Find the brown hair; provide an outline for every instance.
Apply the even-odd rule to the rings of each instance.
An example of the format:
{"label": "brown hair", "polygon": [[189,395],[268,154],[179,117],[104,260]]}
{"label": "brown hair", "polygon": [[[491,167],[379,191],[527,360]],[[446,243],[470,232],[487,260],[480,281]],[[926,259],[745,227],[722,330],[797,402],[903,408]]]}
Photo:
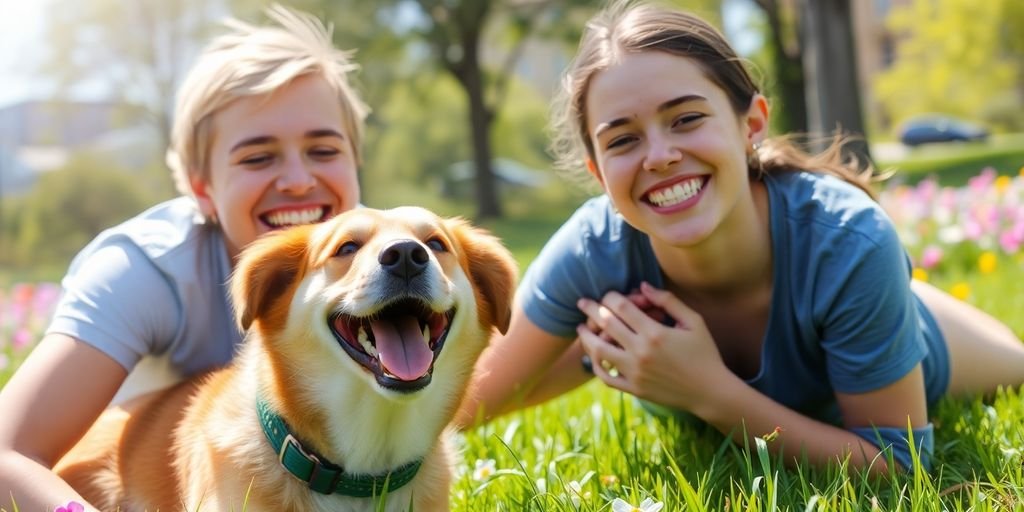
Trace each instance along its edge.
{"label": "brown hair", "polygon": [[[633,0],[618,0],[594,16],[586,26],[576,55],[563,77],[562,85],[553,105],[551,150],[556,159],[556,168],[573,177],[590,177],[580,166],[587,159],[595,159],[595,152],[587,132],[586,101],[589,85],[595,74],[614,64],[620,56],[628,52],[659,51],[691,59],[696,62],[710,80],[724,91],[734,111],[738,115],[748,110],[754,97],[760,90],[745,65],[719,31],[697,16],[682,11]],[[813,155],[802,149],[798,142],[813,142],[810,137],[802,141],[790,135],[769,138],[750,157],[750,174],[756,179],[765,174],[806,170],[835,175],[857,186],[874,197],[870,185],[873,170],[868,164],[863,171],[856,157],[844,157],[842,150],[849,138],[836,135],[824,151]]]}

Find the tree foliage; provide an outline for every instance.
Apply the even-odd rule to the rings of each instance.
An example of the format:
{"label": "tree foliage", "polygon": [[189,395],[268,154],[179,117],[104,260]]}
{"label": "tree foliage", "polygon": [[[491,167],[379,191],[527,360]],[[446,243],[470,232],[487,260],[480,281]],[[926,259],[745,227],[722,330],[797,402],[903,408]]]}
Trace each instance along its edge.
{"label": "tree foliage", "polygon": [[40,64],[40,71],[57,80],[65,92],[84,83],[101,90],[111,99],[144,107],[163,138],[161,147],[166,147],[177,84],[203,42],[214,20],[224,16],[214,4],[201,0],[89,0],[78,2],[62,2],[59,9],[50,10],[46,29],[47,55]]}
{"label": "tree foliage", "polygon": [[1020,102],[1019,80],[1024,74],[1024,63],[1021,59],[1022,37],[1024,30],[1024,4],[1018,0],[992,0],[981,2],[970,0],[914,0],[903,6],[894,7],[887,21],[888,26],[899,38],[896,48],[897,56],[893,66],[878,76],[874,84],[876,95],[888,118],[896,122],[916,114],[931,112],[943,112],[971,119],[980,119],[998,124],[1012,121],[1002,118],[1007,111],[1016,112],[1010,117],[1019,118]]}
{"label": "tree foliage", "polygon": [[65,263],[100,231],[134,215],[153,202],[153,194],[143,189],[136,177],[127,171],[111,168],[109,162],[86,155],[78,155],[64,167],[41,175],[29,195],[19,200],[20,209],[13,220],[16,251],[11,255],[13,262],[25,265]]}

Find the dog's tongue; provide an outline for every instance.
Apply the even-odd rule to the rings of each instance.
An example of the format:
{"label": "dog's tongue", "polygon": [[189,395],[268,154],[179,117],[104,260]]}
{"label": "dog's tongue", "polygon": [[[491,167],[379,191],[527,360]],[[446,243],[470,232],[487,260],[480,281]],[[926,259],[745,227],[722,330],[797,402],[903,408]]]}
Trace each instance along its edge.
{"label": "dog's tongue", "polygon": [[382,365],[393,375],[404,381],[410,381],[420,378],[429,371],[433,358],[433,353],[428,346],[429,340],[425,339],[417,318],[413,316],[405,316],[398,318],[392,318],[387,321],[375,320],[370,323],[375,339],[376,348]]}

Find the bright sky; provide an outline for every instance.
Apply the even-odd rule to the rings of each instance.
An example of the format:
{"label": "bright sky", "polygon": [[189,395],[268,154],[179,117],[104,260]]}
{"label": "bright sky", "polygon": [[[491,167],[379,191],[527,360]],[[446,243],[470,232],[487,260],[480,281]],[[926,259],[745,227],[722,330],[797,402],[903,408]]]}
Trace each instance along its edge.
{"label": "bright sky", "polygon": [[[0,0],[0,69],[0,108],[15,103],[29,99],[43,99],[53,94],[53,85],[46,80],[35,75],[36,62],[42,58],[45,45],[43,34],[45,17],[48,8],[59,8],[60,0]],[[747,54],[760,44],[759,38],[753,37],[749,30],[743,30],[748,17],[756,13],[749,0],[724,0],[725,10],[725,32],[740,54]],[[62,0],[67,1],[83,1],[79,0]]]}
{"label": "bright sky", "polygon": [[25,99],[34,98],[46,93],[45,83],[32,78],[34,62],[40,58],[45,10],[51,0],[0,0],[0,67],[0,107]]}

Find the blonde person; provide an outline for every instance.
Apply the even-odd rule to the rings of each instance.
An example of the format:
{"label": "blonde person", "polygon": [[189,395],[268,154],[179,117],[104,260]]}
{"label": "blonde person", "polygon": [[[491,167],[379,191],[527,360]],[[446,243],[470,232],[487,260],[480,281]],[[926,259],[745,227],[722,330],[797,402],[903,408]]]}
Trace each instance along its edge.
{"label": "blonde person", "polygon": [[40,510],[81,498],[49,469],[80,438],[121,388],[153,380],[158,373],[179,379],[229,362],[241,338],[227,298],[226,283],[240,250],[261,234],[295,224],[319,222],[358,205],[360,198],[357,169],[365,107],[347,78],[354,67],[347,53],[332,47],[330,29],[313,17],[274,6],[266,11],[274,23],[262,26],[235,21],[204,50],[180,87],[168,160],[183,196],[160,204],[99,235],[76,257],[63,281],[64,295],[42,340],[0,394],[0,496],[13,499],[21,510]]}
{"label": "blonde person", "polygon": [[934,436],[927,409],[943,396],[985,392],[1024,381],[1024,346],[1008,328],[982,312],[927,285],[911,281],[909,260],[888,218],[872,198],[864,174],[841,161],[837,145],[818,155],[805,154],[784,138],[769,138],[769,105],[732,49],[715,28],[687,13],[642,3],[617,3],[588,23],[575,59],[569,67],[554,121],[559,134],[554,146],[565,169],[585,169],[605,193],[584,203],[549,241],[521,279],[510,331],[491,346],[478,366],[478,388],[463,409],[465,423],[545,400],[586,382],[592,375],[579,363],[584,352],[593,362],[591,371],[607,385],[633,395],[655,411],[693,415],[737,441],[782,427],[778,440],[788,463],[805,457],[814,465],[850,458],[851,467],[891,470],[880,448],[890,446],[897,465],[909,466],[908,425],[927,466]]}

